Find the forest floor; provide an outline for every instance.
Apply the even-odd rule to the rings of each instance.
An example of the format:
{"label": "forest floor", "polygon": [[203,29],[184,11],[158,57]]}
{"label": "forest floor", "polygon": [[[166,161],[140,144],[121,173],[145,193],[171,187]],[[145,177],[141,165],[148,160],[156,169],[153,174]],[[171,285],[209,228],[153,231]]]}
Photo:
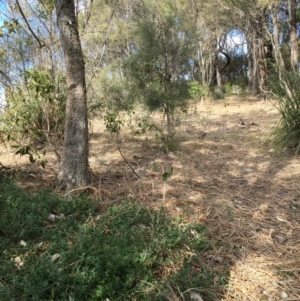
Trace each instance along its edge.
{"label": "forest floor", "polygon": [[[99,213],[103,212],[107,207],[128,198],[134,198],[154,208],[164,206],[173,217],[181,216],[186,220],[200,223],[206,226],[211,247],[202,261],[220,271],[230,271],[228,282],[218,300],[253,301],[300,300],[300,177],[299,158],[289,149],[278,155],[264,143],[278,115],[272,103],[249,98],[229,97],[222,100],[207,102],[204,106],[196,105],[187,114],[176,117],[177,127],[175,150],[166,154],[153,132],[137,136],[132,134],[137,129],[134,121],[144,113],[134,115],[132,125],[123,127],[117,144],[116,138],[107,132],[101,120],[93,119],[91,126],[90,164],[93,175],[92,192],[99,201]],[[45,170],[27,164],[27,159],[10,155],[10,148],[1,148],[0,161],[5,167],[18,168],[28,176],[21,178],[25,187],[53,184],[57,167],[51,154],[47,155],[49,162]],[[173,173],[164,186],[161,174],[173,166]]]}

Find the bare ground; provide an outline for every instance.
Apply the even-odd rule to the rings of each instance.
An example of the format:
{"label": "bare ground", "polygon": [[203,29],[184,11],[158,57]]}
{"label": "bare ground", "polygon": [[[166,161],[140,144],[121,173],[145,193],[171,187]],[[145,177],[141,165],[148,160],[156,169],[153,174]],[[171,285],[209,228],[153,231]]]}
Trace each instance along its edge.
{"label": "bare ground", "polygon": [[[277,113],[271,103],[241,98],[229,98],[222,100],[209,102],[202,107],[196,106],[190,110],[188,114],[178,117],[176,150],[167,154],[162,151],[161,142],[156,139],[153,133],[137,137],[132,134],[135,128],[134,123],[122,131],[117,145],[116,138],[107,133],[101,121],[92,120],[90,164],[94,176],[90,190],[99,201],[99,210],[100,214],[110,205],[126,198],[134,198],[152,207],[165,206],[172,216],[182,215],[184,219],[201,223],[206,225],[212,248],[206,254],[203,263],[221,271],[230,270],[229,283],[221,290],[216,288],[216,300],[258,301],[293,300],[300,300],[300,178],[299,157],[295,157],[290,149],[279,155],[264,144]],[[47,154],[49,162],[46,170],[28,165],[26,159],[12,156],[9,148],[1,148],[0,161],[5,167],[17,168],[27,177],[21,177],[24,186],[29,187],[54,183],[56,168],[52,154]],[[167,180],[164,194],[161,174],[173,166],[173,176]],[[119,147],[126,161],[122,158]]]}

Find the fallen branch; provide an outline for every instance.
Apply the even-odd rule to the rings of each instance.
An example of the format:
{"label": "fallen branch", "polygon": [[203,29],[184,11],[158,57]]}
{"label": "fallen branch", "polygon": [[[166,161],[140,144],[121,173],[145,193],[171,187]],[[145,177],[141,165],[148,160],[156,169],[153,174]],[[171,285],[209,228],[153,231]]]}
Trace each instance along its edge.
{"label": "fallen branch", "polygon": [[122,153],[120,147],[118,147],[118,152],[119,150],[120,154],[125,162],[129,167],[138,179],[140,179],[140,177],[135,171],[133,168],[126,159]]}

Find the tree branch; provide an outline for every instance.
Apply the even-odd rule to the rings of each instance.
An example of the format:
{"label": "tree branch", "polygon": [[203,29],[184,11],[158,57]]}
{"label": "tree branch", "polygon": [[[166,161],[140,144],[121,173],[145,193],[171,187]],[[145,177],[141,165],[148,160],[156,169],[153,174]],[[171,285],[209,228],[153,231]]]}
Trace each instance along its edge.
{"label": "tree branch", "polygon": [[118,150],[120,154],[125,162],[129,167],[137,178],[140,179],[140,176],[137,174],[133,168],[126,159],[122,153],[120,147],[118,147]]}
{"label": "tree branch", "polygon": [[[0,74],[5,77],[7,81],[11,84],[11,80],[8,75],[7,75],[1,70],[0,69]],[[6,84],[7,83],[2,82],[5,86],[10,86]]]}
{"label": "tree branch", "polygon": [[26,24],[29,30],[32,34],[38,43],[40,48],[44,47],[45,45],[46,44],[41,44],[41,42],[32,29],[30,25],[27,20],[26,16],[25,16],[21,7],[19,3],[19,0],[16,0],[16,3],[20,12],[20,13]]}

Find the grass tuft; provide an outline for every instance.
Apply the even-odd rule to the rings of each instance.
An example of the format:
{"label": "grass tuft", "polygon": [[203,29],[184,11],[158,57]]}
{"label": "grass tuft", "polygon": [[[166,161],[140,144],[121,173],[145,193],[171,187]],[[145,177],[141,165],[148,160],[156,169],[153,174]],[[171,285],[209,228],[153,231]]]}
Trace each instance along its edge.
{"label": "grass tuft", "polygon": [[280,117],[273,129],[270,136],[270,140],[276,150],[280,153],[285,147],[290,147],[294,148],[296,154],[300,149],[300,93],[299,86],[300,76],[299,74],[291,73],[283,70],[285,80],[279,81],[274,79],[274,77],[270,79],[270,86],[275,95],[279,98],[275,105],[278,110],[280,114]]}

